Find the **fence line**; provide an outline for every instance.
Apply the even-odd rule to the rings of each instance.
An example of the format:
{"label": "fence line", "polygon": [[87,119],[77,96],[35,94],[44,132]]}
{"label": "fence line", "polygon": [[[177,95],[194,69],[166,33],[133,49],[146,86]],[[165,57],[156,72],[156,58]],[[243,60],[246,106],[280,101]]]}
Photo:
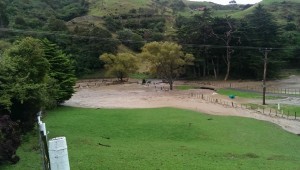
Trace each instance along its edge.
{"label": "fence line", "polygon": [[190,93],[190,96],[199,99],[201,99],[214,104],[219,104],[225,107],[239,108],[253,111],[257,113],[272,117],[285,118],[285,119],[294,120],[300,121],[300,118],[298,117],[296,112],[292,113],[289,111],[280,110],[272,108],[263,107],[250,105],[251,104],[244,104],[238,103],[231,101],[217,98],[202,94],[203,93]]}

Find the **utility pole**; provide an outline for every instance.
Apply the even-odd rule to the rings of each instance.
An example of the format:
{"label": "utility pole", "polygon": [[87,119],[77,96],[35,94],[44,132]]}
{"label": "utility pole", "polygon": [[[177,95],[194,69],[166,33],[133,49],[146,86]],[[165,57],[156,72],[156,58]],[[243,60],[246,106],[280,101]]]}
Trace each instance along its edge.
{"label": "utility pole", "polygon": [[266,105],[265,101],[266,91],[266,77],[267,67],[268,53],[271,52],[272,49],[270,48],[266,48],[264,49],[260,49],[260,51],[264,53],[264,65],[263,80],[263,105]]}

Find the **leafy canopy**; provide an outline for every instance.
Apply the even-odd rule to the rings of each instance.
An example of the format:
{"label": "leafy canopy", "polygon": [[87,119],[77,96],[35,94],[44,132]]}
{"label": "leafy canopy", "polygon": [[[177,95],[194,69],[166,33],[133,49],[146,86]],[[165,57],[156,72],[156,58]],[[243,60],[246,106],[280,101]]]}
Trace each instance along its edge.
{"label": "leafy canopy", "polygon": [[194,57],[190,54],[184,54],[184,53],[181,46],[175,43],[171,42],[150,42],[152,43],[147,43],[142,49],[141,57],[142,56],[149,63],[151,72],[159,77],[167,80],[170,85],[170,88],[172,91],[173,87],[173,80],[185,72],[185,65],[192,65],[194,60]]}
{"label": "leafy canopy", "polygon": [[105,64],[104,66],[107,70],[107,74],[109,75],[113,75],[115,76],[122,81],[123,81],[123,78],[127,78],[130,73],[134,73],[138,69],[137,64],[137,57],[129,53],[119,53],[116,55],[106,53],[100,56],[100,60],[104,62]]}

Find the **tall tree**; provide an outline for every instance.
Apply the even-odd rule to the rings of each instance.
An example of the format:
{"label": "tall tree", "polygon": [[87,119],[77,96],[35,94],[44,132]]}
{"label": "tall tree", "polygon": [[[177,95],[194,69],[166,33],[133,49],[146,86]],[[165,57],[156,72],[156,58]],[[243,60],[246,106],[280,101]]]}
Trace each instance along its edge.
{"label": "tall tree", "polygon": [[106,53],[100,56],[100,60],[104,62],[105,63],[105,67],[107,70],[107,74],[116,76],[121,82],[122,82],[124,78],[128,77],[130,73],[134,73],[138,69],[137,64],[137,57],[129,53],[118,53],[117,55],[109,54]]}
{"label": "tall tree", "polygon": [[205,9],[202,15],[195,15],[191,18],[188,18],[178,17],[177,24],[178,30],[177,35],[178,33],[179,42],[182,44],[193,44],[190,46],[186,45],[184,49],[195,56],[195,60],[194,71],[198,77],[199,76],[202,68],[202,77],[207,76],[209,69],[210,58],[209,53],[211,52],[211,48],[206,44],[210,44],[214,38],[212,32],[213,34],[212,24],[213,22],[212,13],[209,9]]}
{"label": "tall tree", "polygon": [[214,30],[214,34],[217,38],[217,39],[221,40],[223,45],[225,45],[226,49],[226,54],[224,58],[226,66],[227,66],[226,73],[224,79],[226,81],[228,80],[231,68],[231,59],[234,52],[234,51],[231,46],[236,45],[239,43],[240,43],[240,37],[235,37],[235,35],[237,32],[237,28],[236,24],[234,20],[227,16],[224,18],[215,18],[214,20],[214,24],[213,28]]}
{"label": "tall tree", "polygon": [[[259,48],[276,48],[280,47],[279,36],[279,26],[277,25],[275,20],[271,13],[266,10],[263,6],[259,4],[254,10],[252,14],[246,16],[247,23],[245,31],[246,36],[248,39],[248,46]],[[279,51],[273,51],[268,55],[268,77],[274,76],[279,70],[282,64],[280,64],[282,59]],[[263,73],[263,64],[262,59],[264,54],[259,52],[258,48],[257,50],[247,54],[252,57],[251,58],[252,65],[257,68],[259,68],[254,70],[254,71]],[[256,61],[252,60],[256,58]]]}
{"label": "tall tree", "polygon": [[9,23],[9,21],[6,10],[6,3],[2,1],[0,1],[0,28],[3,27],[7,27]]}
{"label": "tall tree", "polygon": [[49,77],[53,79],[52,85],[57,86],[51,90],[55,89],[56,91],[57,92],[51,94],[53,95],[48,97],[53,97],[56,103],[54,103],[55,105],[63,102],[66,100],[70,99],[73,93],[75,92],[73,87],[76,83],[75,70],[74,65],[72,61],[69,56],[68,56],[61,50],[59,48],[56,44],[51,43],[49,40],[45,39],[41,42],[43,42],[43,47],[45,55],[45,57],[48,61],[50,65]]}
{"label": "tall tree", "polygon": [[45,105],[45,99],[47,95],[47,91],[46,84],[47,74],[50,68],[50,65],[48,61],[44,56],[45,55],[40,41],[36,39],[32,38],[25,38],[19,41],[18,41],[12,45],[13,46],[4,53],[5,57],[1,58],[1,67],[3,68],[0,73],[0,81],[2,85],[3,91],[5,97],[4,104],[0,104],[0,110],[2,110],[2,114],[10,114],[13,121],[20,120],[23,131],[26,131],[33,128],[36,113]]}
{"label": "tall tree", "polygon": [[254,10],[252,14],[248,15],[246,18],[248,22],[248,28],[247,32],[248,36],[251,40],[252,44],[258,47],[273,47],[278,45],[278,28],[279,28],[275,21],[275,20],[271,13],[266,10],[263,6],[259,4]]}
{"label": "tall tree", "polygon": [[189,65],[193,64],[194,58],[191,54],[184,54],[184,53],[181,46],[175,43],[171,42],[151,42],[151,43],[144,44],[146,45],[142,48],[142,51],[141,56],[149,63],[150,67],[150,71],[155,74],[159,77],[164,79],[168,82],[170,86],[170,90],[173,90],[173,83],[176,78],[180,75],[184,73],[185,69],[184,65]]}

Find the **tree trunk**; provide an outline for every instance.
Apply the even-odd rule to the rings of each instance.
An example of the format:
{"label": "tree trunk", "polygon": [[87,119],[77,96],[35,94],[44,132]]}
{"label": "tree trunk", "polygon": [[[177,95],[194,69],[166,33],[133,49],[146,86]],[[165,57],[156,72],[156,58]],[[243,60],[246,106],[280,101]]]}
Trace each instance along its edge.
{"label": "tree trunk", "polygon": [[170,90],[173,90],[173,81],[171,80],[170,82],[169,80]]}
{"label": "tree trunk", "polygon": [[213,70],[214,74],[214,78],[217,79],[217,72],[215,64],[213,59],[213,57],[211,61],[212,61]]}
{"label": "tree trunk", "polygon": [[229,77],[231,65],[231,51],[229,46],[227,44],[227,53],[226,57],[227,69],[226,74],[224,80],[227,81]]}
{"label": "tree trunk", "polygon": [[224,80],[227,81],[229,77],[230,71],[230,66],[231,64],[229,60],[227,64],[227,69],[226,74]]}

